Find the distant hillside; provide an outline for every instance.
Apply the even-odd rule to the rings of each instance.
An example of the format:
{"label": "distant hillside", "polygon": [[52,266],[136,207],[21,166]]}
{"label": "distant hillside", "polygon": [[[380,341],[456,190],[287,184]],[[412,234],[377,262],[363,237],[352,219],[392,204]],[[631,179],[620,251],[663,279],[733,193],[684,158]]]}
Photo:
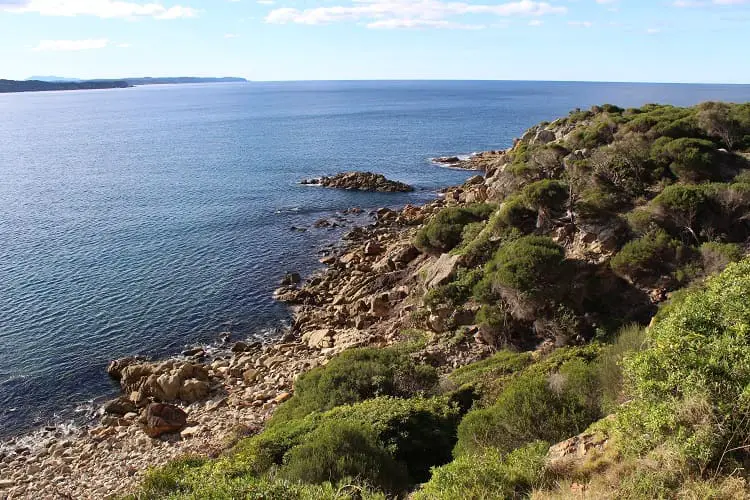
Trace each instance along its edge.
{"label": "distant hillside", "polygon": [[233,77],[220,77],[216,78],[210,77],[144,77],[140,78],[125,78],[124,80],[133,86],[159,84],[177,84],[200,83],[219,83],[242,82],[247,82],[247,80],[243,78]]}
{"label": "distant hillside", "polygon": [[126,88],[132,86],[127,81],[123,80],[94,81],[66,82],[49,82],[36,80],[20,81],[0,79],[0,93],[28,92],[49,91],[74,90],[106,89],[117,88]]}
{"label": "distant hillside", "polygon": [[88,80],[65,79],[61,77],[47,76],[40,76],[25,81],[7,80],[0,79],[0,93],[47,91],[124,88],[144,85],[167,84],[212,83],[247,82],[245,78],[229,77],[212,78],[202,77],[150,77],[128,78],[113,80],[100,79]]}

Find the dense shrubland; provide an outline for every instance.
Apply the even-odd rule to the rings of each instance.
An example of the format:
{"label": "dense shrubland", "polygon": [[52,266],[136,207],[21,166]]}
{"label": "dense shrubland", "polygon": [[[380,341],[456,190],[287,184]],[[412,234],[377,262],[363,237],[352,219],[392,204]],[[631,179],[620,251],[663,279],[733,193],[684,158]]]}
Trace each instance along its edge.
{"label": "dense shrubland", "polygon": [[[461,326],[476,323],[482,340],[495,348],[496,354],[456,369],[426,364],[414,342],[383,349],[350,349],[298,379],[292,399],[280,407],[263,432],[241,441],[217,460],[188,458],[148,473],[140,498],[403,498],[412,491],[415,499],[570,498],[585,492],[589,498],[750,498],[746,469],[750,456],[750,259],[744,259],[750,234],[750,165],[745,151],[750,149],[750,105],[705,104],[692,108],[650,105],[635,110],[602,105],[532,130],[508,152],[504,168],[487,172],[487,202],[446,207],[417,231],[414,244],[427,254],[450,253],[460,257],[453,280],[423,292],[414,327],[429,328],[419,319],[444,310],[470,312],[471,320],[425,338],[454,345]],[[565,463],[548,458],[550,446],[584,432],[607,446]],[[544,130],[554,132],[554,139],[538,140]]]}

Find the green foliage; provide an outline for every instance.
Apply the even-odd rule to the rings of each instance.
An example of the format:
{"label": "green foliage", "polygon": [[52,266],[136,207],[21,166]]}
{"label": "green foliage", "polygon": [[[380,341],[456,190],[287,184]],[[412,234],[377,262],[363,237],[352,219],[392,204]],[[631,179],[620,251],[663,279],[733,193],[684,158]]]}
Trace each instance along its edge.
{"label": "green foliage", "polygon": [[482,277],[482,269],[476,269],[468,270],[462,267],[457,273],[455,280],[443,285],[437,287],[427,292],[424,296],[423,301],[426,306],[431,307],[435,307],[439,305],[448,305],[453,307],[457,307],[465,303],[471,296],[474,287]]}
{"label": "green foliage", "polygon": [[324,416],[324,420],[331,421],[350,422],[357,425],[368,424],[376,433],[378,440],[393,457],[397,461],[406,466],[411,484],[427,480],[430,467],[448,462],[451,457],[451,450],[456,440],[456,429],[460,419],[459,409],[444,397],[428,399],[420,398],[403,399],[386,397],[367,401],[360,404],[335,408]]}
{"label": "green foliage", "polygon": [[633,323],[626,325],[619,330],[613,343],[604,348],[596,362],[598,378],[602,393],[602,404],[604,412],[614,411],[623,400],[623,377],[622,362],[626,355],[641,350],[645,344],[645,330],[641,325]]}
{"label": "green foliage", "polygon": [[682,245],[676,240],[672,239],[664,230],[657,230],[647,234],[640,238],[629,242],[611,259],[611,267],[617,273],[639,283],[650,284],[655,282],[661,276],[671,271],[675,264],[680,258]]}
{"label": "green foliage", "polygon": [[449,251],[461,243],[464,229],[468,224],[486,220],[495,209],[495,205],[489,204],[475,204],[463,207],[447,207],[443,209],[419,230],[415,238],[415,245],[424,251],[433,252],[445,252]]}
{"label": "green foliage", "polygon": [[205,458],[194,456],[190,456],[175,460],[160,468],[153,468],[148,470],[142,482],[142,489],[146,498],[158,498],[171,492],[183,490],[188,487],[187,482],[187,473],[192,469],[200,468],[206,462]]}
{"label": "green foliage", "polygon": [[568,198],[568,186],[564,183],[560,181],[548,179],[544,179],[527,185],[523,189],[520,195],[526,205],[534,209],[546,208],[556,210],[562,209],[564,203]]}
{"label": "green foliage", "polygon": [[557,285],[557,279],[563,270],[565,258],[563,249],[549,238],[536,236],[525,236],[504,244],[496,253],[486,268],[485,276],[475,289],[475,295],[481,297],[486,295],[486,290],[504,287],[512,289],[526,295],[535,296],[546,296],[550,294],[553,287]]}
{"label": "green foliage", "polygon": [[529,494],[532,490],[548,483],[548,475],[545,470],[545,455],[550,445],[543,442],[533,442],[504,456],[495,449],[487,449],[477,454],[461,456],[451,463],[434,469],[431,480],[413,495],[414,500],[515,499]]}
{"label": "green foliage", "polygon": [[405,488],[408,481],[404,465],[397,463],[378,441],[375,431],[367,426],[343,421],[332,421],[326,423],[307,436],[304,442],[289,451],[279,472],[280,477],[294,481],[312,484],[320,484],[326,482],[338,482],[345,479],[353,478],[389,492],[398,492]]}
{"label": "green foliage", "polygon": [[528,367],[533,361],[531,353],[525,352],[520,353],[507,350],[502,350],[489,358],[457,368],[450,375],[450,380],[460,386],[472,386],[485,398],[491,398],[493,402],[502,386],[510,377]]}
{"label": "green foliage", "polygon": [[501,223],[507,226],[519,228],[527,228],[536,220],[536,212],[528,208],[523,197],[519,195],[515,195],[505,199],[500,208],[497,215],[497,219],[496,223]]}
{"label": "green foliage", "polygon": [[273,426],[281,422],[303,417],[313,412],[324,411],[339,405],[353,403],[383,395],[404,396],[429,391],[434,388],[437,381],[436,371],[429,366],[416,364],[405,354],[393,349],[364,348],[346,351],[331,360],[326,366],[313,369],[300,377],[295,384],[295,394],[290,400],[278,408],[268,425]]}
{"label": "green foliage", "polygon": [[666,141],[664,137],[655,143],[652,149],[652,156],[658,164],[668,165],[673,174],[679,179],[690,182],[694,182],[711,179],[717,177],[719,157],[713,142],[701,139],[682,137],[683,138]]}
{"label": "green foliage", "polygon": [[729,263],[741,261],[743,254],[742,248],[738,244],[730,243],[708,242],[701,245],[700,250],[704,269],[709,275],[723,270]]}
{"label": "green foliage", "polygon": [[645,453],[659,446],[669,448],[686,460],[696,472],[703,473],[707,468],[734,467],[733,462],[747,457],[750,404],[750,276],[750,259],[730,265],[719,275],[707,281],[704,288],[690,291],[648,330],[648,348],[626,359],[625,372],[632,401],[618,414],[618,428],[625,438],[624,444],[630,452]]}
{"label": "green foliage", "polygon": [[454,451],[455,456],[478,452],[487,447],[493,447],[504,453],[537,440],[556,442],[580,432],[600,416],[597,393],[595,367],[581,360],[571,360],[561,366],[557,372],[550,375],[538,372],[526,373],[509,381],[495,403],[488,408],[471,411],[462,421],[458,430],[458,442]]}

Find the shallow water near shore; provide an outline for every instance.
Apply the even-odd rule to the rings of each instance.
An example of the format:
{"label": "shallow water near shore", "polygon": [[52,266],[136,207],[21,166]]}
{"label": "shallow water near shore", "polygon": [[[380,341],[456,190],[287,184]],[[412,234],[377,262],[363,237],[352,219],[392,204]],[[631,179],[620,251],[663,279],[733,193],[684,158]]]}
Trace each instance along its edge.
{"label": "shallow water near shore", "polygon": [[[427,201],[441,187],[460,183],[473,173],[434,166],[428,158],[508,147],[528,126],[566,114],[572,108],[607,102],[629,107],[657,101],[687,106],[705,100],[750,100],[750,86],[649,85],[511,82],[310,82],[167,86],[114,90],[0,95],[0,279],[0,435],[8,435],[85,413],[90,400],[117,392],[103,370],[110,359],[132,354],[163,356],[178,353],[185,345],[216,342],[221,331],[232,331],[234,338],[270,335],[288,319],[284,307],[271,299],[271,293],[286,270],[309,273],[317,267],[317,249],[338,239],[342,230],[314,229],[315,220],[354,206],[370,209]],[[370,170],[416,186],[417,192],[403,194],[351,193],[298,185],[299,179],[333,174],[346,170]]]}

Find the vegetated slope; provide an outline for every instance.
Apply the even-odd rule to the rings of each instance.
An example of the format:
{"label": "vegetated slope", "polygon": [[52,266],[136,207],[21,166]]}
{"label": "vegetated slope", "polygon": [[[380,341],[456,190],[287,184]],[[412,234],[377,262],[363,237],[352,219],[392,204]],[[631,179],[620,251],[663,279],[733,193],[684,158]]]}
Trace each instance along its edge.
{"label": "vegetated slope", "polygon": [[[745,258],[750,230],[750,171],[745,153],[750,147],[750,106],[709,103],[692,108],[652,105],[626,110],[608,104],[530,129],[509,151],[484,154],[471,161],[485,168],[487,175],[448,192],[442,209],[431,215],[415,232],[405,233],[432,261],[419,273],[423,283],[401,301],[410,303],[409,327],[392,347],[348,350],[299,378],[291,401],[283,404],[262,433],[242,440],[218,460],[189,458],[149,473],[139,494],[142,498],[376,498],[413,496],[418,499],[511,498],[737,498],[750,497],[744,466],[748,459],[750,359],[750,259]],[[472,352],[478,344],[496,354],[467,365],[456,352]]]}

